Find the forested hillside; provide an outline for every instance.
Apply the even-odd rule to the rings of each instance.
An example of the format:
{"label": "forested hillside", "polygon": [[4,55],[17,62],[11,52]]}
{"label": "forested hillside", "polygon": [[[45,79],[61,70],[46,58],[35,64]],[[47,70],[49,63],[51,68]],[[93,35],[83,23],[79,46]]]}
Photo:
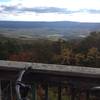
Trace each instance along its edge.
{"label": "forested hillside", "polygon": [[26,40],[11,38],[4,37],[3,35],[0,35],[0,59],[6,60],[23,61],[35,62],[42,63],[46,63],[63,64],[70,65],[87,66],[96,67],[100,67],[100,32],[91,32],[89,36],[83,39],[76,39],[67,41],[60,39],[57,41],[52,41],[45,39],[30,40]]}

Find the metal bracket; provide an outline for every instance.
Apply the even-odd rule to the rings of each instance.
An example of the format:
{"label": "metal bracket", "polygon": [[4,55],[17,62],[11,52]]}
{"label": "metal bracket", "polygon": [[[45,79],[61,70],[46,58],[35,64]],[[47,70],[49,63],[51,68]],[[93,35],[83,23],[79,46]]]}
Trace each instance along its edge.
{"label": "metal bracket", "polygon": [[[27,71],[31,69],[31,67],[25,67],[20,73],[16,81],[16,84],[15,88],[17,96],[17,99],[20,100],[25,100],[25,98],[27,95],[29,88],[30,90],[31,86],[26,84],[23,82],[22,83],[23,76],[25,73]],[[26,92],[23,98],[21,95],[21,90],[19,89],[23,88],[23,91]],[[27,90],[27,91],[24,91],[24,89]]]}

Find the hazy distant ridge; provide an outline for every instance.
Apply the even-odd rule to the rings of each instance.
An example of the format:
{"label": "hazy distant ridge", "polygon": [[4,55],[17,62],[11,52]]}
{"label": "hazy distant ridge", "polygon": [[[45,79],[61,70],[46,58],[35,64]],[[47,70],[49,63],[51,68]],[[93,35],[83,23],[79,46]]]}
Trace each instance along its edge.
{"label": "hazy distant ridge", "polygon": [[85,23],[75,22],[65,21],[51,22],[28,22],[14,21],[0,21],[0,28],[74,28],[89,29],[96,29],[100,28],[100,23]]}

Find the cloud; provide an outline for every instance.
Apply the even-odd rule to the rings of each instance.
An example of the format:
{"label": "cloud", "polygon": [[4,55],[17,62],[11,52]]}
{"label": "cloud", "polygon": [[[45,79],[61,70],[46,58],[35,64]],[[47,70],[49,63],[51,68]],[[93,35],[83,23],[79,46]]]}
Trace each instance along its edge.
{"label": "cloud", "polygon": [[70,10],[66,8],[52,7],[23,7],[22,5],[18,4],[19,5],[14,5],[10,6],[6,5],[0,5],[1,10],[0,11],[2,13],[11,13],[9,14],[13,13],[17,13],[15,14],[22,13],[27,13],[25,12],[31,13],[29,12],[34,13],[40,14],[43,13],[51,13],[64,14],[68,14],[81,13],[85,13],[96,14],[100,14],[100,10],[92,9],[84,9],[74,10]]}
{"label": "cloud", "polygon": [[2,8],[2,12],[8,12],[9,13],[13,12],[20,13],[30,12],[39,13],[53,13],[66,14],[70,14],[75,12],[73,11],[67,10],[66,8],[52,7],[30,7],[32,8],[26,7],[18,7],[18,5],[11,6],[1,5],[0,8]]}
{"label": "cloud", "polygon": [[18,7],[17,9],[17,6],[11,6],[1,5],[0,8],[2,8],[2,11],[6,11],[9,12],[13,11],[17,11]]}
{"label": "cloud", "polygon": [[[25,20],[44,21],[57,21],[66,20],[73,21],[94,22],[96,21],[97,22],[99,21],[100,23],[100,0],[0,0],[0,20],[22,20],[27,21]],[[4,2],[1,2],[2,1]]]}
{"label": "cloud", "polygon": [[100,10],[91,9],[86,11],[90,12],[88,13],[95,14],[100,14]]}
{"label": "cloud", "polygon": [[52,7],[36,7],[34,8],[22,8],[21,11],[28,12],[42,13],[54,13],[65,14],[69,14],[73,12],[71,11],[70,11],[64,8]]}
{"label": "cloud", "polygon": [[80,10],[76,12],[81,13],[95,14],[100,14],[100,10],[92,9],[80,9]]}

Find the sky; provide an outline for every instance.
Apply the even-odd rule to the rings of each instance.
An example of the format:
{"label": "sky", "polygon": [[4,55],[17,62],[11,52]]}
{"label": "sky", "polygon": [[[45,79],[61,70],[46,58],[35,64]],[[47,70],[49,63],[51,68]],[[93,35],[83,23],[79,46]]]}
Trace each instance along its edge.
{"label": "sky", "polygon": [[100,0],[0,0],[0,20],[19,21],[69,21],[86,22],[100,22]]}

